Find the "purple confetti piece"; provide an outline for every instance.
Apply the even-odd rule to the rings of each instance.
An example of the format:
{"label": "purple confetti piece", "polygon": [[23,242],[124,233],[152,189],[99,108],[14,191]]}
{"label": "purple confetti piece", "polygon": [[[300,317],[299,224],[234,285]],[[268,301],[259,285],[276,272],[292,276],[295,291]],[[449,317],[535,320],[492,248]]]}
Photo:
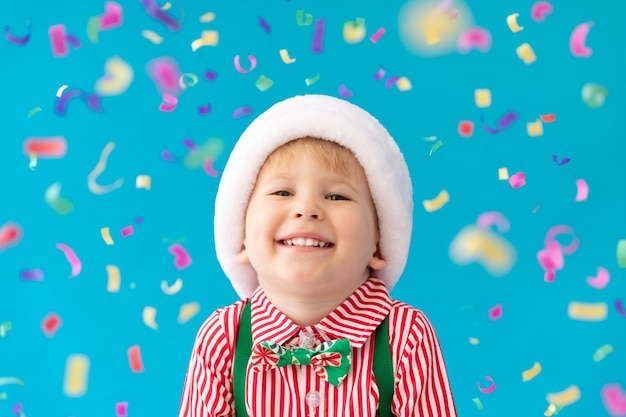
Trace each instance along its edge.
{"label": "purple confetti piece", "polygon": [[161,158],[167,161],[171,161],[169,162],[175,161],[175,158],[169,150],[165,149],[164,148],[161,152]]}
{"label": "purple confetti piece", "polygon": [[259,22],[262,27],[265,31],[266,33],[270,34],[271,29],[268,23],[260,16],[259,17]]}
{"label": "purple confetti piece", "polygon": [[517,113],[513,111],[508,111],[507,113],[500,118],[497,122],[497,126],[498,126],[500,130],[503,130],[510,126],[518,117]]}
{"label": "purple confetti piece", "polygon": [[26,20],[26,24],[28,29],[28,34],[23,37],[14,36],[9,32],[10,30],[8,24],[5,28],[5,36],[6,40],[17,45],[25,45],[29,40],[31,35],[31,31],[30,22]]}
{"label": "purple confetti piece", "polygon": [[88,107],[97,112],[102,112],[103,110],[100,103],[100,96],[94,93],[90,94],[83,94],[83,98],[87,103]]}
{"label": "purple confetti piece", "polygon": [[144,221],[143,217],[139,216],[134,219],[134,222],[137,224],[142,224]]}
{"label": "purple confetti piece", "polygon": [[65,37],[65,38],[71,46],[75,49],[81,48],[82,44],[79,39],[75,36],[71,34],[67,34]]}
{"label": "purple confetti piece", "polygon": [[42,281],[44,277],[43,272],[42,270],[38,269],[31,269],[27,270],[24,270],[20,271],[20,278],[25,281]]}
{"label": "purple confetti piece", "polygon": [[311,46],[311,51],[314,53],[323,53],[323,43],[324,33],[325,19],[316,19],[312,43]]}
{"label": "purple confetti piece", "polygon": [[391,87],[401,78],[398,76],[393,76],[391,77],[385,81],[385,86],[387,89],[391,89]]}
{"label": "purple confetti piece", "polygon": [[211,70],[207,70],[204,75],[204,78],[209,81],[213,81],[215,80],[217,76],[217,72]]}
{"label": "purple confetti piece", "polygon": [[189,150],[194,151],[198,150],[197,149],[197,145],[189,138],[185,138],[182,142],[184,146],[186,146]]}
{"label": "purple confetti piece", "polygon": [[232,117],[235,119],[241,118],[243,116],[252,114],[253,109],[249,106],[243,106],[238,108],[233,112]]}
{"label": "purple confetti piece", "polygon": [[558,160],[557,155],[553,154],[552,153],[552,158],[555,163],[560,166],[560,165],[564,165],[568,163],[570,160],[570,158],[564,157],[559,163]]}
{"label": "purple confetti piece", "polygon": [[345,98],[349,98],[352,97],[353,93],[344,85],[342,84],[338,87],[338,91],[341,96]]}
{"label": "purple confetti piece", "polygon": [[385,75],[385,71],[381,64],[381,66],[380,68],[373,76],[374,80],[378,81],[382,79]]}
{"label": "purple confetti piece", "polygon": [[89,108],[97,112],[101,112],[103,111],[100,105],[100,96],[96,94],[86,94],[81,91],[82,90],[75,89],[71,90],[64,90],[60,97],[58,97],[55,106],[55,112],[60,115],[65,115],[67,105],[70,100],[74,98],[79,97],[83,98],[86,102]]}
{"label": "purple confetti piece", "polygon": [[618,299],[614,301],[614,304],[616,309],[620,315],[626,317],[626,310],[625,310],[623,301],[620,299]]}
{"label": "purple confetti piece", "polygon": [[484,117],[481,113],[480,119],[483,129],[488,132],[492,134],[495,134],[499,132],[501,130],[499,129],[493,129],[486,125],[484,119]]}
{"label": "purple confetti piece", "polygon": [[211,105],[209,104],[201,106],[198,107],[198,114],[202,115],[210,113],[211,109]]}
{"label": "purple confetti piece", "polygon": [[140,0],[140,2],[150,16],[167,26],[170,30],[174,31],[178,31],[180,28],[180,23],[178,22],[171,16],[159,7],[155,0]]}
{"label": "purple confetti piece", "polygon": [[17,416],[19,417],[21,415],[23,408],[23,407],[22,403],[17,402],[12,408],[13,413]]}

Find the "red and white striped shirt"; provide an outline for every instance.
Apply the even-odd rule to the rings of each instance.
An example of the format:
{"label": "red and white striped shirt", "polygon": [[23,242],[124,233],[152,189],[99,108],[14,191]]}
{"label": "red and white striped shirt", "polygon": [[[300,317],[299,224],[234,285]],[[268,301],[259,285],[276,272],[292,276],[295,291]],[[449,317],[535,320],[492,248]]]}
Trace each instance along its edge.
{"label": "red and white striped shirt", "polygon": [[[319,377],[311,366],[297,365],[274,368],[264,372],[253,372],[248,362],[246,400],[249,417],[308,417],[375,416],[379,395],[372,369],[374,347],[372,335],[385,316],[389,314],[389,334],[393,366],[395,370],[395,388],[392,403],[392,414],[399,417],[456,417],[456,411],[440,346],[431,324],[422,312],[402,302],[392,300],[384,284],[380,279],[372,277],[363,284],[345,301],[315,326],[299,327],[271,304],[260,287],[251,297],[252,346],[266,340],[272,340],[284,346],[311,348],[331,339],[348,338],[352,349],[352,364],[348,375],[339,386],[335,387]],[[213,312],[201,327],[196,337],[186,377],[180,408],[179,417],[214,417],[235,415],[233,380],[233,357],[239,321],[247,298]]]}

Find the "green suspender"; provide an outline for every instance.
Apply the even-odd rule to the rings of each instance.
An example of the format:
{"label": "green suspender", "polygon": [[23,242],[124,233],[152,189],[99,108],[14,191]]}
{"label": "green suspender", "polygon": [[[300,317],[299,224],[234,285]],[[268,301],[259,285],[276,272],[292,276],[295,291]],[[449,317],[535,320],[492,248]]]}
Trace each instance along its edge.
{"label": "green suspender", "polygon": [[[394,374],[389,343],[388,318],[386,317],[376,330],[373,369],[380,396],[378,409],[380,417],[391,416],[391,405],[394,389]],[[252,349],[250,302],[244,307],[238,330],[234,358],[234,371],[233,378],[236,416],[241,417],[247,416],[245,401],[246,373],[248,362]]]}

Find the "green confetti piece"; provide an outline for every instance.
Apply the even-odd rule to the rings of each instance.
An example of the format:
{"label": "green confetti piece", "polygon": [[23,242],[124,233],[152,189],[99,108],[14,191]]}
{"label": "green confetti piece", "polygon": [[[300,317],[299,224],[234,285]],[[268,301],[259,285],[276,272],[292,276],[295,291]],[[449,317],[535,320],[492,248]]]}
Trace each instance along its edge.
{"label": "green confetti piece", "polygon": [[473,398],[474,403],[476,404],[477,408],[482,410],[483,409],[483,405],[480,400],[479,398]]}
{"label": "green confetti piece", "polygon": [[298,25],[301,26],[307,26],[312,24],[313,18],[311,14],[306,14],[305,15],[304,10],[297,10],[296,15],[296,20]]}
{"label": "green confetti piece", "polygon": [[2,337],[6,336],[7,331],[11,330],[12,328],[11,322],[9,321],[1,323],[0,326],[0,337]]}
{"label": "green confetti piece", "polygon": [[593,356],[593,358],[594,362],[598,362],[602,360],[605,356],[612,352],[613,352],[613,348],[611,344],[606,344],[596,350]]}
{"label": "green confetti piece", "polygon": [[73,210],[73,206],[71,202],[67,199],[63,198],[59,198],[49,202],[50,207],[56,212],[61,215],[65,215],[72,211]]}
{"label": "green confetti piece", "polygon": [[192,152],[189,152],[183,159],[183,163],[187,169],[196,169],[202,167],[204,162],[207,158],[211,158],[215,159],[223,151],[223,141],[218,138],[211,138]]}
{"label": "green confetti piece", "polygon": [[617,250],[618,251],[616,251],[618,264],[620,268],[626,268],[626,240],[623,239],[618,241]]}
{"label": "green confetti piece", "polygon": [[89,39],[92,43],[96,44],[99,42],[99,38],[100,18],[97,16],[93,16],[95,17],[91,17],[88,21],[87,28],[87,35]]}
{"label": "green confetti piece", "polygon": [[267,90],[271,87],[273,86],[273,81],[269,78],[264,75],[261,75],[256,82],[256,87],[262,92],[266,91]]}
{"label": "green confetti piece", "polygon": [[433,145],[430,151],[429,156],[443,145],[443,142],[439,140]]}
{"label": "green confetti piece", "polygon": [[304,79],[307,86],[309,86],[315,83],[319,80],[321,75],[319,74],[318,73],[315,77],[311,78]]}

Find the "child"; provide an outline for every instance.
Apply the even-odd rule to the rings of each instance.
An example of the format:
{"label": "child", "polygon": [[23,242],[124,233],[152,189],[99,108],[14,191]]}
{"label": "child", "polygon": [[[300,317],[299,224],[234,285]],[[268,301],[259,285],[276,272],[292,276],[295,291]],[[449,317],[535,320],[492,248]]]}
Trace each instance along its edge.
{"label": "child", "polygon": [[324,95],[304,95],[279,102],[255,119],[238,140],[224,169],[216,197],[215,216],[215,243],[218,260],[242,300],[212,313],[197,333],[185,382],[179,417],[252,416],[301,417],[375,416],[456,417],[456,412],[440,347],[431,324],[421,311],[390,298],[388,291],[395,285],[405,267],[411,235],[413,202],[409,171],[399,148],[382,125],[366,111],[346,101]]}

